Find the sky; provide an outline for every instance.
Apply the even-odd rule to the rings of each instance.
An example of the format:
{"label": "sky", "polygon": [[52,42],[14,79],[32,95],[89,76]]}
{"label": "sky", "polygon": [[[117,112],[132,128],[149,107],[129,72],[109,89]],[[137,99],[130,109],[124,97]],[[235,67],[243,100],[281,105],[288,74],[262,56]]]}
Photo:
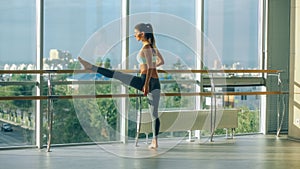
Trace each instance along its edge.
{"label": "sky", "polygon": [[[258,20],[258,1],[248,0],[225,0],[207,0],[205,2],[205,22],[204,33],[207,43],[210,43],[209,50],[214,50],[214,52],[205,54],[208,62],[213,63],[212,59],[217,55],[224,64],[231,64],[234,62],[240,62],[247,67],[257,66],[258,62]],[[80,53],[84,46],[93,35],[102,28],[106,27],[114,21],[120,19],[120,4],[113,3],[109,0],[103,0],[99,1],[95,0],[84,1],[80,0],[53,0],[49,1],[45,1],[44,57],[48,58],[50,49],[58,49],[68,51],[75,57]],[[28,0],[24,1],[16,0],[2,0],[0,3],[0,65],[7,63],[35,63],[36,52],[35,45],[36,38],[35,31],[35,0]],[[174,0],[174,3],[167,3],[170,1],[149,1],[152,5],[139,5],[137,0],[131,0],[130,10],[132,14],[146,12],[157,12],[164,11],[172,15],[176,15],[187,21],[195,24],[195,18],[192,14],[195,12],[193,3],[185,3],[188,1]],[[158,36],[157,39],[158,46],[162,48],[166,55],[170,56],[169,60],[172,60],[174,56],[183,59],[189,58],[194,52],[188,50],[184,45],[174,41],[171,37]],[[169,28],[178,32],[178,34],[188,34],[185,30],[185,25]],[[132,48],[140,48],[139,44],[131,41]],[[194,59],[187,59],[188,65],[193,63]],[[115,35],[107,34],[108,38]],[[162,29],[157,24],[157,30]],[[187,0],[190,2],[195,2],[192,0]],[[116,44],[115,48],[119,47]],[[118,49],[114,54],[118,52]]]}

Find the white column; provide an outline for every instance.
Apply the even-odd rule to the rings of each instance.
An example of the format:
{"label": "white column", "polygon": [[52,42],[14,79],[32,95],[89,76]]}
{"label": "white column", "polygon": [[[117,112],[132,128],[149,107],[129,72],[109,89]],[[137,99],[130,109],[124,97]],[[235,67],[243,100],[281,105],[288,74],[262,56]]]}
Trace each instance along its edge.
{"label": "white column", "polygon": [[[37,70],[43,70],[43,39],[44,41],[43,36],[44,8],[44,0],[36,0],[36,54]],[[42,128],[43,120],[41,108],[41,102],[40,100],[36,100],[36,113],[35,118],[36,122],[35,127],[36,125],[36,146],[41,149],[43,145],[42,140]],[[40,86],[42,86],[43,81],[42,80],[42,75],[38,74],[36,76],[36,80],[39,85],[36,88],[36,95],[41,97],[41,93]]]}
{"label": "white column", "polygon": [[[259,29],[257,30],[262,30],[260,33],[261,40],[259,44],[258,42],[258,48],[261,48],[262,46],[262,50],[258,50],[259,52],[262,51],[261,64],[262,65],[260,65],[262,69],[267,69],[266,59],[267,57],[267,43],[268,36],[267,38],[268,24],[268,15],[267,17],[268,11],[268,2],[267,0],[263,0],[260,4],[260,12],[262,13],[260,19],[260,23],[263,25],[258,25],[263,29]],[[261,113],[260,118],[260,132],[261,132],[266,135],[267,129],[266,125],[267,127],[266,109],[267,111],[266,104],[266,97],[265,95],[261,95],[260,98],[261,98],[261,102],[260,113]],[[266,91],[266,87],[262,87],[262,91]],[[267,74],[266,75],[265,73],[264,78],[267,78]]]}
{"label": "white column", "polygon": [[[128,27],[129,23],[128,19],[129,19],[128,15],[129,7],[129,1],[125,0],[122,0],[122,13],[121,28],[122,48],[122,60],[121,69],[128,69],[128,58],[127,60],[129,50],[128,43],[129,32]],[[120,111],[121,111],[120,114],[121,115],[120,120],[120,141],[124,142],[122,143],[127,143],[128,141],[128,109],[127,98],[121,98]],[[126,94],[127,92],[126,88],[123,86],[121,86],[121,92],[122,94]]]}
{"label": "white column", "polygon": [[[196,60],[196,69],[203,69],[203,62],[202,64],[203,56],[203,27],[204,17],[203,12],[204,4],[204,0],[199,0],[201,1],[196,1],[195,9],[196,13],[196,26],[197,32],[196,30],[197,36],[196,41],[197,46],[196,47],[196,55],[197,53]],[[203,91],[202,76],[203,78],[202,74],[198,73],[196,75],[196,81],[197,79],[200,83],[200,86],[197,85],[196,88],[196,92],[200,92]],[[199,96],[196,96],[196,100],[195,98],[196,104],[195,109],[197,110],[202,109],[202,106],[203,98]],[[196,130],[195,133],[194,132],[196,138],[200,139],[201,132],[200,130]]]}

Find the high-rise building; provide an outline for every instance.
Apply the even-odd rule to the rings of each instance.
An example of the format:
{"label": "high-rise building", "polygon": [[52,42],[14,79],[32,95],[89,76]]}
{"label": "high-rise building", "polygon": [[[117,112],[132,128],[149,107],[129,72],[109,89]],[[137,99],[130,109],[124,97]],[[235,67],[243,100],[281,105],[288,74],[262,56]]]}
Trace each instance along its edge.
{"label": "high-rise building", "polygon": [[60,55],[61,51],[57,49],[51,49],[49,53],[50,60],[53,60],[61,58],[60,57]]}

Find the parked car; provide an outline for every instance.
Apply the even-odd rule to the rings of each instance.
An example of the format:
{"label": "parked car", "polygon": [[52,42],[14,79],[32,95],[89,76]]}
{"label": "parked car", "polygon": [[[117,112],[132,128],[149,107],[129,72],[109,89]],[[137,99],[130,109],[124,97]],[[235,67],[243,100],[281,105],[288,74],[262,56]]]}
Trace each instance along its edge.
{"label": "parked car", "polygon": [[13,131],[12,126],[8,123],[3,123],[1,127],[1,131],[10,132],[12,132]]}

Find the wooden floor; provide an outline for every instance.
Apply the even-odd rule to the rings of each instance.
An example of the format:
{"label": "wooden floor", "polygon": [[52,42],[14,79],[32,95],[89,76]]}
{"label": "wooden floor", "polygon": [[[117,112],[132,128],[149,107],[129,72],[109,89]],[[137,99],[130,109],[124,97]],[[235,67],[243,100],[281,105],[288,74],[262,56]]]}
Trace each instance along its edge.
{"label": "wooden floor", "polygon": [[125,144],[107,144],[83,146],[52,147],[52,152],[49,153],[44,150],[32,149],[0,150],[0,168],[11,169],[107,169],[193,169],[273,169],[295,169],[300,168],[300,142],[291,141],[284,136],[277,138],[275,136],[255,135],[250,135],[246,136],[238,136],[233,139],[217,138],[212,143],[204,138],[199,142],[187,142],[184,140],[160,140],[160,147],[156,150],[149,150],[144,142],[140,142],[139,147],[135,147],[133,143]]}

